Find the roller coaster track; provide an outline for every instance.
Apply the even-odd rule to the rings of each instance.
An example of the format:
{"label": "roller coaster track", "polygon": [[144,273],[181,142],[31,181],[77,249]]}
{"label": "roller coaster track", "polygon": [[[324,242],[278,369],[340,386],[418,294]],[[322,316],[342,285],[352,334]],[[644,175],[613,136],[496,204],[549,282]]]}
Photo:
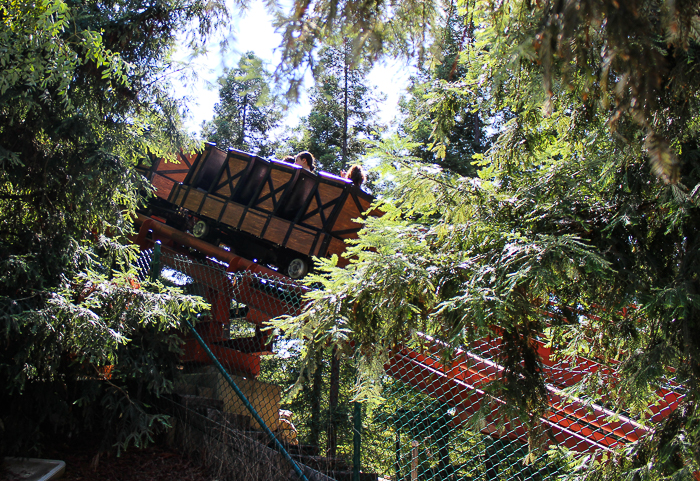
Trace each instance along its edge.
{"label": "roller coaster track", "polygon": [[[515,419],[509,419],[503,408],[506,402],[490,392],[489,384],[501,378],[505,368],[492,360],[501,340],[485,338],[474,343],[469,351],[459,351],[453,354],[453,361],[444,360],[440,354],[446,350],[444,345],[424,335],[426,343],[426,351],[420,352],[407,348],[397,350],[385,367],[389,375],[419,390],[455,409],[455,422],[465,422],[474,414],[487,407],[489,413],[485,418],[481,432],[527,443],[528,434],[524,424]],[[540,418],[541,423],[549,429],[548,433],[551,443],[564,446],[575,451],[591,453],[609,450],[625,443],[637,441],[649,432],[649,428],[629,417],[598,404],[568,394],[565,389],[571,386],[587,373],[602,371],[610,380],[614,379],[614,374],[599,364],[583,358],[577,360],[577,369],[566,373],[571,364],[554,361],[548,349],[538,342],[547,381],[548,409]],[[683,395],[668,389],[658,388],[658,402],[650,408],[652,412],[651,420],[657,422],[677,408]]]}
{"label": "roller coaster track", "polygon": [[[229,320],[229,308],[234,287],[237,301],[247,305],[246,320],[259,327],[276,316],[300,314],[301,306],[274,294],[276,282],[288,293],[292,289],[299,298],[306,289],[293,283],[285,276],[164,224],[155,219],[139,216],[137,223],[140,227],[138,235],[132,239],[143,250],[151,248],[159,241],[164,252],[173,254],[164,258],[165,263],[195,280],[207,289],[207,298],[211,305],[210,322],[198,324],[198,330],[224,365],[233,370],[255,377],[260,371],[259,354],[270,350],[264,336],[257,334],[253,338],[231,339],[226,327]],[[528,433],[524,423],[507,415],[504,400],[492,392],[491,384],[503,376],[504,367],[496,362],[501,340],[497,337],[480,339],[470,345],[469,349],[451,352],[450,361],[444,354],[450,347],[423,334],[424,347],[419,351],[404,347],[394,353],[385,367],[387,375],[426,393],[454,410],[453,423],[468,423],[475,413],[489,408],[478,429],[485,433],[522,442],[528,442]],[[582,453],[601,453],[626,443],[635,442],[650,432],[649,427],[607,406],[605,393],[599,393],[601,400],[596,403],[568,394],[566,390],[593,373],[606,381],[611,390],[616,384],[615,372],[599,363],[582,357],[566,361],[556,360],[551,350],[540,341],[534,340],[545,373],[548,408],[539,418],[551,442]],[[649,421],[656,424],[678,407],[684,395],[672,387],[658,387],[658,401],[649,407]],[[207,362],[208,358],[195,343],[187,342],[185,349],[185,361]],[[198,262],[187,261],[193,250],[200,252]],[[255,275],[264,276],[267,290],[261,289]],[[211,275],[212,268],[219,273],[215,276]],[[254,276],[240,276],[243,272]],[[207,260],[202,264],[202,254]]]}

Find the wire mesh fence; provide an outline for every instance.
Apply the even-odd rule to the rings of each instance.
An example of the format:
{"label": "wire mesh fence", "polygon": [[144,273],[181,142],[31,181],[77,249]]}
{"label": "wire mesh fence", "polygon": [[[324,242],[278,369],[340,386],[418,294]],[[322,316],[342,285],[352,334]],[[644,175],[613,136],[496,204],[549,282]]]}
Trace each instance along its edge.
{"label": "wire mesh fence", "polygon": [[[595,456],[646,435],[649,428],[620,406],[612,406],[603,394],[596,402],[567,394],[567,389],[587,375],[596,374],[604,385],[615,385],[614,373],[587,358],[556,362],[543,344],[538,345],[546,375],[549,408],[536,420],[541,429],[535,440],[525,421],[509,415],[503,400],[489,390],[489,384],[502,376],[503,370],[498,363],[499,339],[487,337],[463,349],[423,336],[420,347],[405,347],[392,354],[384,369],[384,404],[368,412],[366,407],[352,402],[355,373],[350,362],[340,363],[331,350],[319,353],[313,377],[294,397],[287,394],[299,375],[301,341],[286,341],[275,344],[263,324],[275,316],[298,313],[302,307],[304,289],[292,281],[274,273],[231,271],[232,264],[157,248],[143,251],[138,265],[141,277],[150,276],[206,299],[212,308],[200,316],[196,328],[184,336],[181,373],[174,381],[174,395],[163,403],[174,418],[170,441],[187,450],[199,454],[218,479],[452,480],[550,480],[567,471],[567,462],[547,452],[552,447],[565,448],[575,453]],[[682,401],[683,390],[671,382],[658,388],[656,402],[648,407],[648,422],[659,422]]]}
{"label": "wire mesh fence", "polygon": [[280,277],[248,272],[227,272],[227,266],[210,258],[198,258],[173,252],[156,244],[154,248],[142,251],[138,264],[139,275],[181,288],[185,293],[204,297],[212,308],[200,315],[196,327],[191,326],[184,337],[181,371],[174,381],[173,396],[163,401],[163,407],[173,415],[173,427],[168,440],[182,449],[199,455],[207,467],[219,479],[253,480],[264,479],[329,479],[321,473],[295,461],[291,456],[304,454],[299,450],[294,426],[281,408],[282,387],[255,379],[260,372],[261,358],[272,354],[271,338],[262,328],[262,322],[283,312],[294,312],[300,305],[300,288]]}
{"label": "wire mesh fence", "polygon": [[[553,479],[570,469],[568,454],[600,459],[607,451],[637,440],[650,433],[653,425],[668,416],[680,403],[684,391],[671,383],[657,388],[655,401],[647,406],[646,420],[632,417],[626,406],[612,403],[612,393],[617,383],[615,373],[594,361],[582,358],[555,361],[543,343],[536,344],[542,357],[549,406],[538,418],[525,420],[513,415],[491,387],[503,376],[503,369],[499,364],[500,339],[480,339],[466,350],[440,343],[425,335],[421,347],[413,349],[404,348],[395,354],[387,365],[386,403],[373,417],[380,426],[376,431],[383,434],[385,449],[377,451],[373,458],[383,457],[377,468],[379,473],[396,480],[443,479],[508,480]],[[586,376],[596,375],[601,387],[595,401],[571,394],[566,390]],[[394,437],[393,454],[387,451],[390,434]]]}
{"label": "wire mesh fence", "polygon": [[495,431],[489,435],[470,423],[460,420],[455,409],[432,397],[399,381],[388,381],[386,388],[387,402],[374,413],[373,419],[365,433],[367,438],[363,447],[367,452],[367,459],[384,478],[395,480],[526,480],[553,479],[560,471],[561,467],[549,459],[545,452],[531,461],[525,462],[529,454],[528,445],[499,435]]}

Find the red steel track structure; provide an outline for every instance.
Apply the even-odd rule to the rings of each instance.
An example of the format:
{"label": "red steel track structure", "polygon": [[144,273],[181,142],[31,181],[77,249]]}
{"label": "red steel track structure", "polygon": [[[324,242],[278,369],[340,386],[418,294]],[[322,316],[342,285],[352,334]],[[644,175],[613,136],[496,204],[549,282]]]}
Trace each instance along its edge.
{"label": "red steel track structure", "polygon": [[[225,367],[255,378],[260,372],[260,355],[270,352],[270,339],[259,332],[264,323],[277,316],[299,314],[302,308],[260,290],[249,277],[230,275],[238,273],[258,274],[285,284],[289,290],[290,279],[277,272],[168,226],[156,219],[138,215],[139,233],[132,239],[143,251],[160,242],[162,251],[186,257],[196,251],[200,253],[197,262],[173,263],[174,256],[163,256],[164,263],[194,279],[206,288],[206,297],[211,306],[210,317],[196,326],[198,331]],[[424,347],[420,352],[404,347],[394,353],[385,367],[387,374],[404,383],[422,391],[454,409],[453,423],[464,424],[487,403],[491,411],[479,428],[483,433],[527,443],[528,434],[525,425],[516,419],[509,419],[503,408],[505,402],[490,392],[488,385],[502,376],[504,368],[495,361],[501,342],[497,337],[481,339],[469,346],[469,350],[457,350],[448,362],[442,354],[449,347],[423,334]],[[615,374],[606,367],[592,360],[580,358],[568,362],[555,360],[551,350],[539,341],[534,341],[545,370],[549,408],[539,419],[547,429],[550,441],[582,453],[600,453],[639,439],[650,431],[648,427],[623,414],[616,413],[604,406],[605,402],[595,403],[567,394],[566,389],[581,381],[583,377],[595,373],[615,385]],[[250,338],[230,339],[228,328],[230,317],[229,307],[235,286],[237,300],[247,305],[246,320],[256,326],[256,335]],[[649,421],[657,423],[678,407],[683,395],[669,388],[658,388],[658,403],[650,406]],[[184,361],[206,363],[210,360],[193,338],[186,338]],[[216,277],[202,263],[202,255],[219,270]],[[300,297],[306,289],[294,285]]]}

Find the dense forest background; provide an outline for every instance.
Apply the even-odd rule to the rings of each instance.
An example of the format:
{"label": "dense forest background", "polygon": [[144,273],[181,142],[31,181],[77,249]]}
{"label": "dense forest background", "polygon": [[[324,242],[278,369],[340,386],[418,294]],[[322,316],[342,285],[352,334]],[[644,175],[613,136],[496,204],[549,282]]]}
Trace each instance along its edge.
{"label": "dense forest background", "polygon": [[[270,73],[251,55],[221,78],[220,101],[202,136],[267,155],[313,145],[323,169],[335,172],[359,162],[376,172],[373,187],[386,215],[368,220],[357,244],[348,249],[356,259],[345,270],[324,259],[308,282],[321,288],[311,292],[314,309],[275,323],[289,338],[307,340],[297,362],[301,382],[312,379],[315,365],[332,351],[343,360],[354,398],[370,404],[379,400],[377,377],[388,352],[424,333],[457,347],[496,332],[503,340],[505,375],[495,387],[515,411],[533,419],[546,407],[544,382],[532,338],[546,339],[562,357],[584,355],[603,361],[618,373],[618,385],[601,387],[595,375],[582,380],[575,391],[596,401],[604,394],[644,423],[657,386],[672,378],[687,389],[683,405],[641,441],[576,474],[579,478],[686,479],[700,469],[700,255],[699,216],[700,168],[700,6],[696,1],[618,0],[613,2],[551,0],[358,2],[301,0],[288,7],[269,2],[283,36],[283,61]],[[149,402],[172,389],[169,374],[177,364],[178,339],[171,330],[202,308],[201,300],[154,282],[133,286],[135,250],[125,240],[136,210],[151,189],[133,168],[149,155],[166,157],[197,146],[182,130],[182,105],[172,96],[167,78],[178,33],[198,51],[231,14],[222,3],[193,0],[129,1],[13,0],[0,6],[0,355],[1,453],[41,448],[42,433],[49,429],[70,432],[99,428],[104,432],[103,448],[142,445],[167,421]],[[378,124],[373,113],[376,97],[366,79],[367,67],[383,58],[410,58],[419,69],[401,103],[401,120],[393,130]],[[281,98],[311,97],[311,114],[276,138]],[[306,93],[299,90],[307,66],[314,73],[314,87]],[[114,365],[110,383],[98,382],[100,367]]]}

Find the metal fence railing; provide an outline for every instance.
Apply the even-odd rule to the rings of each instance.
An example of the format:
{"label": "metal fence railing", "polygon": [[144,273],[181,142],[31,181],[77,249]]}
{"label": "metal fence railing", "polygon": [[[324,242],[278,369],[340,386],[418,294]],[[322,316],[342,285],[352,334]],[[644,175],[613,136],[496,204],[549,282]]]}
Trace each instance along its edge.
{"label": "metal fence railing", "polygon": [[[304,290],[294,282],[278,276],[249,272],[227,272],[227,265],[207,258],[179,254],[157,247],[143,251],[138,265],[142,278],[148,275],[206,299],[212,307],[185,336],[181,372],[167,406],[174,418],[171,441],[199,454],[219,479],[246,479],[429,480],[548,480],[566,472],[567,464],[547,452],[553,446],[566,448],[575,454],[599,456],[607,450],[640,439],[649,429],[628,414],[622,406],[611,406],[604,397],[594,402],[569,396],[565,390],[591,371],[612,383],[614,374],[591,360],[550,361],[550,353],[544,345],[537,345],[547,376],[548,410],[538,418],[543,431],[535,443],[524,422],[508,416],[502,400],[489,392],[488,385],[503,375],[498,361],[499,339],[483,339],[464,349],[443,344],[424,335],[421,348],[403,348],[391,356],[382,379],[385,402],[368,413],[366,407],[352,402],[356,374],[349,362],[339,363],[331,350],[317,354],[315,369],[299,392],[289,392],[301,372],[301,340],[277,341],[273,355],[273,341],[264,327],[266,320],[284,314],[295,314],[301,310]],[[683,393],[671,382],[658,389],[658,400],[649,407],[649,423],[659,422],[680,403]]]}
{"label": "metal fence railing", "polygon": [[[157,244],[154,248],[142,252],[138,264],[141,277],[147,276],[181,288],[185,293],[202,296],[211,304],[211,311],[201,314],[196,328],[187,322],[180,375],[174,381],[174,393],[163,405],[172,413],[173,425],[169,439],[183,449],[198,454],[217,479],[253,480],[266,479],[330,479],[320,473],[294,460],[292,456],[297,450],[293,425],[285,419],[285,414],[280,405],[282,388],[274,384],[261,382],[256,379],[260,369],[260,358],[271,353],[270,342],[259,321],[262,315],[274,313],[284,304],[299,305],[299,289],[279,279],[257,274],[227,273],[224,265],[210,259],[196,259],[168,251]],[[255,298],[254,307],[241,302],[245,299]]]}
{"label": "metal fence railing", "polygon": [[667,417],[680,403],[684,393],[676,386],[658,386],[656,402],[650,404],[646,423],[632,417],[624,406],[612,403],[603,393],[598,400],[583,399],[567,394],[566,388],[581,380],[582,376],[595,373],[606,386],[615,386],[615,374],[603,365],[583,358],[566,361],[551,361],[550,354],[543,344],[538,345],[544,368],[549,406],[536,422],[537,430],[528,429],[527,423],[506,411],[504,401],[492,393],[489,384],[502,378],[503,369],[498,363],[499,339],[483,339],[474,343],[466,350],[440,343],[424,335],[421,350],[405,348],[396,353],[386,366],[385,404],[375,412],[372,423],[376,441],[366,441],[362,448],[373,451],[367,457],[375,463],[372,467],[382,475],[397,480],[530,480],[553,479],[567,471],[569,464],[562,453],[598,459],[608,451],[638,440],[651,432],[649,426]]}

